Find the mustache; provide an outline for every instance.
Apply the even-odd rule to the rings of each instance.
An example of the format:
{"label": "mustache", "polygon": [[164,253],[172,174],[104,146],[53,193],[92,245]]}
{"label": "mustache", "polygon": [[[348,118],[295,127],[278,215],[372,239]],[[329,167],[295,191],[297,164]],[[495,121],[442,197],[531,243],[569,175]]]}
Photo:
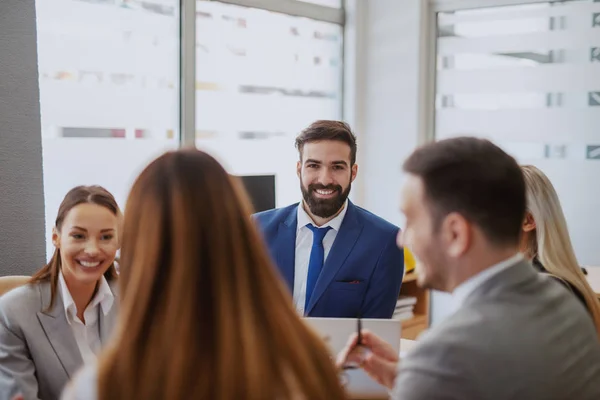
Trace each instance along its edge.
{"label": "mustache", "polygon": [[338,193],[342,192],[342,187],[339,185],[330,185],[314,184],[310,184],[307,188],[311,191],[320,190],[333,190],[338,192]]}

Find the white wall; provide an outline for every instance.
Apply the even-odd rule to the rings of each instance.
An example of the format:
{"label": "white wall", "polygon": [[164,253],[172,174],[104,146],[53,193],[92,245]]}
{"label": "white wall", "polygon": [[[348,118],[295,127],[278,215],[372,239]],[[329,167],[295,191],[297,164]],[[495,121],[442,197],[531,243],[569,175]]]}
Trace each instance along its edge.
{"label": "white wall", "polygon": [[398,210],[399,189],[402,181],[401,165],[403,161],[416,147],[418,139],[418,112],[420,60],[420,32],[421,0],[348,0],[348,15],[346,41],[356,40],[359,50],[355,55],[346,49],[346,63],[356,62],[355,70],[346,72],[354,77],[347,77],[346,93],[347,105],[345,114],[354,125],[358,135],[358,153],[360,194],[357,198],[363,206],[390,221],[401,226],[404,220]]}
{"label": "white wall", "polygon": [[[422,123],[419,116],[422,93],[418,84],[427,74],[423,59],[424,53],[428,51],[425,33],[426,8],[424,0],[348,0],[346,35],[346,58],[345,117],[355,128],[359,136],[359,179],[357,185],[361,193],[356,194],[359,204],[382,217],[402,227],[405,221],[399,210],[399,192],[403,179],[401,167],[404,160],[420,142]],[[448,314],[450,307],[447,294],[436,292],[432,295],[431,322],[435,324]]]}

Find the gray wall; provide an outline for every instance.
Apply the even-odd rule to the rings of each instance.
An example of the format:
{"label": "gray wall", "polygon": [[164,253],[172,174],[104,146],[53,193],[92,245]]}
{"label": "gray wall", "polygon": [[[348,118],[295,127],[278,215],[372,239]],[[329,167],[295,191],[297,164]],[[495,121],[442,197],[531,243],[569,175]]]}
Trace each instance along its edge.
{"label": "gray wall", "polygon": [[45,259],[45,231],[40,116],[37,59],[35,0],[0,0],[0,276],[12,274],[30,274],[41,267]]}

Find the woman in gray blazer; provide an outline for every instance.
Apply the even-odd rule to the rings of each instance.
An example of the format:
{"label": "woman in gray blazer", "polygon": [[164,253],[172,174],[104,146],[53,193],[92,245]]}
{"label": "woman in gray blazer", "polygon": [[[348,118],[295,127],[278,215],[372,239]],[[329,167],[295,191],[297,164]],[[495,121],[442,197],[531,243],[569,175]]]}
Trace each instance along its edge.
{"label": "woman in gray blazer", "polygon": [[37,399],[50,400],[58,399],[64,386],[73,375],[85,362],[94,361],[100,349],[107,341],[115,323],[118,306],[118,297],[116,285],[117,275],[114,265],[115,256],[119,246],[118,232],[120,211],[114,197],[101,186],[80,186],[71,190],[60,205],[52,235],[55,252],[50,262],[34,275],[26,286],[15,289],[0,297],[0,400],[9,399],[16,390],[27,400]]}

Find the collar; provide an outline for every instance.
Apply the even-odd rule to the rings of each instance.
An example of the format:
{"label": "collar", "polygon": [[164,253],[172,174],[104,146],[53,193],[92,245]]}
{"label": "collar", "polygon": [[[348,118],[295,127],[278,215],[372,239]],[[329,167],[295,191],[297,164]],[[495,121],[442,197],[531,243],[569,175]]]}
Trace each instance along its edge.
{"label": "collar", "polygon": [[[304,209],[303,205],[304,203],[302,200],[297,207],[297,232],[308,224],[312,224],[317,226],[312,219]],[[346,214],[348,207],[348,201],[347,198],[340,213],[336,217],[329,221],[325,224],[318,228],[330,227],[338,232],[340,228]]]}
{"label": "collar", "polygon": [[[106,279],[103,275],[98,283],[96,294],[88,306],[88,308],[96,308],[99,304],[104,315],[108,314],[114,302],[114,296]],[[71,324],[72,320],[77,314],[77,308],[61,271],[59,274],[59,286],[63,300],[63,304],[68,323]]]}
{"label": "collar", "polygon": [[456,287],[452,293],[455,309],[458,309],[463,304],[465,300],[475,289],[494,276],[523,260],[523,255],[520,253],[517,254],[486,269],[473,276]]}

